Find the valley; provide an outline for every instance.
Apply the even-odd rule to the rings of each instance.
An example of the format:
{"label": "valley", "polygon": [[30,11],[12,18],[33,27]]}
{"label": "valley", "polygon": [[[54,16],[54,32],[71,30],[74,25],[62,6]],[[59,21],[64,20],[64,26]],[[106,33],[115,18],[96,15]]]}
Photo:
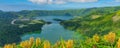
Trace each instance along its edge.
{"label": "valley", "polygon": [[[28,44],[30,40],[29,39],[33,38],[37,40],[38,38],[38,42],[40,46],[35,46],[37,45],[33,43],[34,42],[36,41],[32,41],[32,45],[28,47],[34,46],[32,47],[43,47],[44,42],[46,42],[52,46],[57,43],[60,43],[58,47],[62,48],[63,47],[69,45],[70,42],[71,48],[75,47],[78,48],[83,47],[88,48],[88,47],[92,48],[96,47],[100,48],[101,46],[105,46],[105,48],[112,48],[118,46],[116,45],[120,45],[116,42],[119,42],[120,33],[120,7],[118,6],[115,7],[106,7],[94,8],[90,8],[75,10],[57,10],[53,11],[39,10],[35,10],[31,11],[25,10],[17,12],[7,12],[1,11],[0,14],[0,46],[8,46],[12,44],[12,43],[16,43],[17,47],[22,47],[28,46],[26,44],[27,42]],[[43,42],[40,45],[39,41]],[[21,45],[21,44],[25,44],[22,46]],[[89,44],[86,43],[88,42]],[[67,43],[68,41],[68,45]],[[103,39],[104,38],[106,39]]]}

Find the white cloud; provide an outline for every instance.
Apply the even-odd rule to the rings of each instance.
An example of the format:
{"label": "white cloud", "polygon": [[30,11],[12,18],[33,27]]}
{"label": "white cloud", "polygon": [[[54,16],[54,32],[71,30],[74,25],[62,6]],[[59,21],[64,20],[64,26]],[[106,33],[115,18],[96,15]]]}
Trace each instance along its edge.
{"label": "white cloud", "polygon": [[63,0],[55,0],[54,3],[57,4],[65,4],[67,2]]}
{"label": "white cloud", "polygon": [[120,2],[120,0],[116,0],[116,2]]}
{"label": "white cloud", "polygon": [[77,3],[81,2],[79,3],[84,2],[97,2],[99,0],[28,0],[31,2],[39,4],[64,4],[70,2],[79,2]]}
{"label": "white cloud", "polygon": [[47,0],[28,0],[34,3],[40,4],[47,3]]}
{"label": "white cloud", "polygon": [[99,0],[69,0],[72,2],[97,2]]}

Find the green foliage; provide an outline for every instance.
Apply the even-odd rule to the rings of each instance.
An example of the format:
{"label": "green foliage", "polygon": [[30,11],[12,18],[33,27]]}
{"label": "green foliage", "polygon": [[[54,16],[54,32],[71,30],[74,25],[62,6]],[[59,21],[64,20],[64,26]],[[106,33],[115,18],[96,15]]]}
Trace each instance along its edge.
{"label": "green foliage", "polygon": [[[93,19],[93,17],[95,14],[92,15],[92,14],[88,16],[89,15],[85,16],[81,17],[83,16],[79,17],[77,17],[73,19],[61,22],[62,25],[66,28],[72,30],[76,30],[74,31],[79,32],[90,37],[95,34],[97,33],[98,34],[103,35],[107,33],[107,32],[114,31],[118,31],[116,29],[120,30],[118,29],[120,29],[120,25],[119,27],[120,23],[119,17],[116,18],[118,19],[114,18],[119,12],[115,11],[117,12],[106,14],[107,13],[101,14],[99,14],[99,17],[97,16],[98,17]],[[118,20],[116,22],[113,20]],[[99,13],[98,11],[97,13]]]}
{"label": "green foliage", "polygon": [[[12,24],[11,23],[12,19],[0,19],[0,26],[1,24],[0,29],[0,46],[2,46],[7,43],[16,43],[14,42],[19,43],[21,40],[21,36],[27,33],[33,33],[37,31],[41,32],[39,31],[41,31],[41,27],[45,24],[45,22],[41,20],[37,20],[40,22],[41,22],[43,23],[38,23],[30,24],[28,23],[32,22],[32,20],[30,21],[15,21],[18,23],[14,25]],[[21,27],[18,27],[22,25],[26,25],[26,26],[19,28]]]}
{"label": "green foliage", "polygon": [[[46,11],[48,10],[35,10],[31,11],[25,10],[17,12],[6,12],[0,11],[0,26],[1,24],[0,29],[0,45],[4,45],[6,43],[10,43],[17,42],[21,41],[20,36],[26,33],[34,32],[36,31],[40,31],[41,27],[46,23],[43,21],[34,20],[28,21],[19,21],[15,22],[18,24],[16,25],[14,25],[10,24],[13,19],[17,19],[20,18],[18,19],[25,18],[31,18],[37,16],[77,16],[76,18],[66,21],[61,22],[62,25],[66,28],[72,30],[74,30],[90,37],[91,37],[95,34],[98,33],[96,34],[102,35],[106,34],[110,31],[113,31],[120,32],[120,16],[119,18],[120,14],[120,11],[117,10],[120,10],[120,6],[115,6],[117,7],[106,7],[94,8],[84,9],[68,10],[52,10]],[[89,46],[87,48],[91,47],[91,45],[87,45]],[[110,46],[104,46],[104,48],[108,47]],[[81,47],[83,47],[82,45]],[[116,19],[118,20],[115,20]],[[118,34],[119,36],[119,33]]]}
{"label": "green foliage", "polygon": [[119,15],[120,17],[120,11],[119,11],[116,13],[118,17]]}
{"label": "green foliage", "polygon": [[[86,39],[82,40],[83,39],[76,40],[74,39],[70,40],[66,40],[60,39],[62,40],[55,42],[57,43],[52,44],[47,40],[40,40],[41,39],[40,38],[35,39],[35,42],[33,37],[32,41],[31,39],[24,41],[23,41],[15,47],[20,48],[120,48],[120,39],[119,39],[115,36],[117,36],[114,32],[110,32],[107,34],[103,36],[96,35],[95,35],[92,37],[91,38],[87,37]],[[13,44],[7,44],[3,47],[5,48],[6,47],[13,48],[10,46],[13,46]],[[105,36],[108,35],[106,40],[105,38],[104,40],[105,37],[104,36]],[[112,41],[115,41],[111,43],[112,42],[108,40],[111,40],[112,38]],[[38,40],[36,39],[40,39]]]}

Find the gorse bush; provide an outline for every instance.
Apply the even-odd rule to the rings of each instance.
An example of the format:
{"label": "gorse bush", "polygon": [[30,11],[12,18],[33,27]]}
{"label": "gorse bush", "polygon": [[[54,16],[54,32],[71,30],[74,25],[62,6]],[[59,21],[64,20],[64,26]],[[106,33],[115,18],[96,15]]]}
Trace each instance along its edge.
{"label": "gorse bush", "polygon": [[101,39],[100,38],[96,33],[93,37],[93,39],[96,43],[97,42]]}
{"label": "gorse bush", "polygon": [[104,35],[104,39],[109,42],[112,43],[114,43],[116,36],[116,34],[112,32],[108,33],[110,34]]}
{"label": "gorse bush", "polygon": [[99,36],[98,34],[93,35],[93,37],[91,38],[88,37],[84,40],[76,40],[72,39],[71,41],[71,39],[66,41],[64,40],[58,41],[54,44],[52,44],[47,40],[42,40],[39,38],[34,39],[32,36],[29,40],[28,40],[20,42],[20,44],[16,45],[15,43],[11,44],[7,44],[3,46],[5,47],[2,48],[120,48],[120,38],[115,37],[117,36],[116,33],[112,32],[109,32],[109,33],[103,36]]}
{"label": "gorse bush", "polygon": [[117,48],[120,48],[120,39],[119,37],[117,44]]}

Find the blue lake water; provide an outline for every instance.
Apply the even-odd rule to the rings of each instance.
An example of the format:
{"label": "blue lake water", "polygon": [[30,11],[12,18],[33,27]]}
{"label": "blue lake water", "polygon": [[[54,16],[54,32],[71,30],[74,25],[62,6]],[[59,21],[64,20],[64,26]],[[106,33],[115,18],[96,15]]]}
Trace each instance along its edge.
{"label": "blue lake water", "polygon": [[58,21],[52,20],[56,18],[58,19],[67,20],[74,18],[73,16],[43,16],[42,17],[38,17],[36,18],[37,20],[41,19],[39,20],[43,19],[41,20],[52,22],[51,24],[45,24],[42,28],[42,29],[41,33],[35,34],[36,33],[31,34],[27,34],[21,37],[23,39],[21,40],[26,40],[30,38],[30,37],[34,37],[35,38],[39,37],[46,40],[50,40],[49,41],[54,43],[55,42],[61,39],[61,38],[65,40],[72,39],[75,34],[74,35],[74,31],[71,31],[66,29],[61,25],[60,25]]}

